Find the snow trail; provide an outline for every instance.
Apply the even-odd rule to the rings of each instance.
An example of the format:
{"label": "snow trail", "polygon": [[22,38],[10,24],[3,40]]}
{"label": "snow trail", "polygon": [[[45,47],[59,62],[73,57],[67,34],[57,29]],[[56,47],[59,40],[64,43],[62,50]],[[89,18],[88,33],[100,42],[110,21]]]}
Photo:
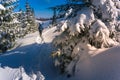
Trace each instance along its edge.
{"label": "snow trail", "polygon": [[[33,72],[37,74],[38,71],[42,70],[44,71],[43,69],[47,68],[47,66],[50,66],[49,71],[52,72],[51,67],[51,66],[53,67],[51,63],[52,63],[51,59],[49,55],[53,49],[52,45],[51,44],[52,39],[56,36],[50,35],[54,32],[55,28],[54,26],[53,28],[46,30],[43,32],[43,36],[45,43],[38,43],[37,44],[36,39],[38,36],[38,32],[33,33],[26,36],[25,38],[18,40],[18,43],[22,44],[21,46],[13,50],[9,51],[3,55],[0,56],[0,60],[1,66],[2,67],[8,66],[10,71],[10,73],[8,73],[8,76],[10,76],[14,77],[14,73],[13,74],[12,70],[14,71],[14,69],[19,69],[20,66],[22,66],[27,74],[31,74]],[[0,68],[4,71],[6,71],[6,69]],[[0,80],[2,76],[3,75],[0,75]],[[12,78],[9,78],[9,80],[12,80]],[[46,62],[48,63],[46,64],[45,64]],[[19,76],[21,75],[16,75]],[[26,79],[29,80],[31,79]],[[49,33],[49,37],[48,35]],[[45,60],[46,58],[47,60]],[[46,75],[46,72],[45,73]],[[9,75],[10,74],[12,75]],[[48,62],[47,61],[48,60]]]}

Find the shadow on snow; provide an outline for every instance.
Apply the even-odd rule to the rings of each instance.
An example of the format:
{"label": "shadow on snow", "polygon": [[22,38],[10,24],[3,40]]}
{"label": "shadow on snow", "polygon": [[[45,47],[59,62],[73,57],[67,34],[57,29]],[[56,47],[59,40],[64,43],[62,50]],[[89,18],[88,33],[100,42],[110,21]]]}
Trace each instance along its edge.
{"label": "shadow on snow", "polygon": [[77,75],[76,75],[77,77],[73,80],[120,80],[120,76],[119,78],[120,74],[120,46],[116,46],[116,47],[111,48],[93,57],[88,58],[85,60],[80,62],[79,66],[78,64],[79,70],[77,70]]}
{"label": "shadow on snow", "polygon": [[22,66],[25,70],[27,74],[30,74],[32,72],[37,73],[35,72],[39,71],[44,75],[46,80],[48,79],[48,80],[52,79],[50,80],[54,80],[53,77],[57,76],[57,71],[53,64],[52,58],[50,56],[51,51],[52,53],[53,47],[51,44],[52,43],[48,43],[38,44],[34,43],[34,44],[23,46],[8,52],[3,55],[0,56],[0,61],[1,67],[3,67],[7,66],[13,68],[18,68]]}

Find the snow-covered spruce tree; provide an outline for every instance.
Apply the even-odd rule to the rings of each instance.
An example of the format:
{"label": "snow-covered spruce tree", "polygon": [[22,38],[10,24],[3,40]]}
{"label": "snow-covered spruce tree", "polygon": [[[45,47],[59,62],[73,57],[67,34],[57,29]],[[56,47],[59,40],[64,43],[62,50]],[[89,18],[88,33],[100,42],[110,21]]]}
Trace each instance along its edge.
{"label": "snow-covered spruce tree", "polygon": [[32,8],[31,7],[28,2],[27,0],[26,5],[25,18],[24,17],[25,22],[24,23],[28,29],[28,33],[33,32],[37,29],[36,26],[35,20],[34,9]]}
{"label": "snow-covered spruce tree", "polygon": [[19,24],[18,20],[17,22],[17,16],[16,18],[17,13],[15,13],[12,11],[16,8],[17,4],[17,0],[1,0],[1,5],[3,5],[5,9],[4,10],[0,10],[0,22],[1,20],[0,31],[1,29],[0,34],[1,38],[0,39],[0,52],[4,52],[9,48],[10,48],[14,45],[15,37],[16,30]]}
{"label": "snow-covered spruce tree", "polygon": [[19,29],[17,30],[19,30],[17,34],[22,34],[20,35],[16,35],[19,37],[24,37],[27,33],[28,32],[27,27],[27,23],[26,25],[27,21],[26,15],[25,10],[24,12],[21,8],[19,11],[18,17],[17,17],[19,22],[21,23]]}
{"label": "snow-covered spruce tree", "polygon": [[76,65],[81,56],[81,55],[89,53],[91,50],[95,50],[99,48],[108,48],[119,44],[119,42],[116,35],[120,28],[120,18],[119,20],[120,14],[120,1],[118,0],[67,0],[68,3],[64,5],[56,6],[56,8],[58,11],[60,15],[64,15],[64,16],[58,23],[58,24],[63,26],[57,29],[61,29],[57,31],[61,31],[61,35],[57,36],[53,41],[53,43],[57,49],[57,50],[52,53],[53,58],[54,56],[55,62],[55,66],[58,66],[63,73],[65,72],[70,75],[69,76],[73,74],[76,70]]}
{"label": "snow-covered spruce tree", "polygon": [[54,27],[56,24],[56,17],[57,19],[56,14],[56,8],[54,7],[49,8],[53,11],[52,24]]}

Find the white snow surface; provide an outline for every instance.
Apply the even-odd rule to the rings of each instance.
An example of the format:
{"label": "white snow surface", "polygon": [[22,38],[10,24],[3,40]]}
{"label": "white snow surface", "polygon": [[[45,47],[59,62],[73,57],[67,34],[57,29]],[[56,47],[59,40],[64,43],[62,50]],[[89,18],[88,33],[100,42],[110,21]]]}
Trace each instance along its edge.
{"label": "white snow surface", "polygon": [[0,6],[0,10],[6,10],[6,9],[1,3]]}
{"label": "white snow surface", "polygon": [[[9,67],[4,67],[6,68],[0,68],[0,79],[3,80],[44,80],[44,76],[42,76],[42,75],[39,71],[40,74],[39,75],[33,74],[30,75],[32,76],[27,75],[25,71],[24,72],[24,68],[20,67],[21,68],[15,68],[13,69]],[[37,79],[38,78],[40,79]]]}
{"label": "white snow surface", "polygon": [[[53,59],[50,56],[51,51],[52,53],[53,47],[51,44],[52,41],[56,35],[60,35],[58,34],[60,33],[56,32],[55,33],[56,27],[52,27],[52,28],[45,29],[43,32],[43,35],[44,41],[41,41],[40,36],[39,38],[38,32],[33,33],[28,35],[22,39],[18,40],[19,45],[20,46],[15,49],[7,52],[3,55],[0,55],[0,80],[119,80],[120,78],[120,68],[119,70],[120,64],[120,57],[119,59],[120,53],[120,46],[116,46],[112,48],[108,49],[98,49],[100,50],[95,49],[91,50],[90,54],[85,53],[84,55],[83,53],[78,61],[76,61],[76,71],[73,77],[67,78],[66,75],[60,75],[59,70],[55,67],[53,63]],[[72,64],[71,65],[72,67]]]}
{"label": "white snow surface", "polygon": [[[17,43],[18,47],[16,49],[9,51],[2,55],[0,55],[0,80],[43,80],[46,78],[41,74],[40,69],[44,70],[47,66],[45,65],[49,65],[49,63],[45,63],[47,62],[51,62],[52,63],[51,59],[50,61],[49,58],[50,60],[50,55],[46,55],[53,50],[52,49],[50,42],[52,42],[52,41],[56,34],[54,32],[56,28],[57,27],[52,27],[54,28],[46,29],[43,31],[43,35],[44,41],[41,41],[41,39],[38,34],[40,33],[37,32],[33,33],[26,36],[22,39],[17,40]],[[48,58],[47,60],[49,61],[47,61],[43,58],[47,57]],[[49,69],[45,69],[51,72],[53,71],[51,70],[48,68]],[[44,67],[39,67],[42,65],[44,65]],[[50,64],[50,66],[51,67],[52,64]],[[53,74],[52,72],[52,74],[51,77]],[[37,39],[38,38],[40,39]]]}

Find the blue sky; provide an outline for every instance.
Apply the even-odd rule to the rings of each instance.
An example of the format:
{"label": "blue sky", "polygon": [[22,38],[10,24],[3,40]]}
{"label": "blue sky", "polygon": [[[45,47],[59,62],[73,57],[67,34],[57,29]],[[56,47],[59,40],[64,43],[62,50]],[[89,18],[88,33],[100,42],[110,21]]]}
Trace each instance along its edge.
{"label": "blue sky", "polygon": [[[65,3],[66,0],[28,0],[28,1],[32,8],[34,8],[35,12],[35,16],[38,17],[45,17],[46,18],[47,17],[51,17],[53,15],[51,10],[48,9],[48,7],[53,7],[51,6],[59,5]],[[25,4],[26,0],[19,0],[19,4],[18,8],[20,8],[24,9],[25,8]]]}

